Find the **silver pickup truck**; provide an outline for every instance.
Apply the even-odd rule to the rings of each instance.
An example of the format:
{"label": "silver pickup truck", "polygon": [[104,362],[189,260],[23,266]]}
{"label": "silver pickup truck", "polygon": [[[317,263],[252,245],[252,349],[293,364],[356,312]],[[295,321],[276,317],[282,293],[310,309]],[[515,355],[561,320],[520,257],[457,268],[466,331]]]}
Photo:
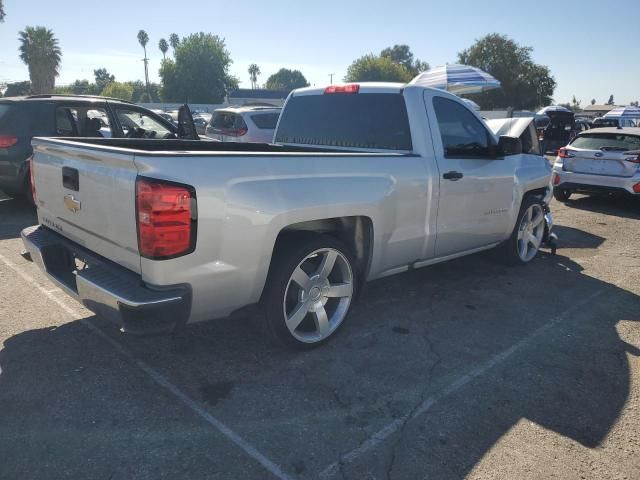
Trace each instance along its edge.
{"label": "silver pickup truck", "polygon": [[250,306],[258,306],[272,335],[288,346],[303,349],[325,342],[342,325],[363,282],[496,247],[503,248],[505,259],[514,264],[530,263],[551,231],[549,209],[551,168],[537,150],[522,151],[522,140],[511,136],[496,137],[479,116],[455,96],[446,92],[412,85],[363,83],[296,90],[290,94],[279,120],[273,144],[238,144],[181,140],[34,138],[33,184],[40,225],[25,229],[21,236],[31,257],[53,281],[96,313],[114,318],[126,332],[141,333],[178,330],[188,323],[224,317]]}

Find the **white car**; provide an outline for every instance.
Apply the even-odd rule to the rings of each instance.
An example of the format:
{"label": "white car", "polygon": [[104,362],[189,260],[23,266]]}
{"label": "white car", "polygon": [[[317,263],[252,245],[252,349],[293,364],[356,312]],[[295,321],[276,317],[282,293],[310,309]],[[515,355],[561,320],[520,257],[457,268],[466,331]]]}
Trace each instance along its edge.
{"label": "white car", "polygon": [[272,143],[275,130],[282,108],[258,106],[248,107],[231,107],[215,110],[205,131],[206,136],[215,140],[226,142],[261,143]]}
{"label": "white car", "polygon": [[579,134],[565,147],[560,149],[553,168],[554,197],[559,201],[566,202],[573,192],[588,193],[608,193],[640,196],[640,128],[600,128],[588,130]]}

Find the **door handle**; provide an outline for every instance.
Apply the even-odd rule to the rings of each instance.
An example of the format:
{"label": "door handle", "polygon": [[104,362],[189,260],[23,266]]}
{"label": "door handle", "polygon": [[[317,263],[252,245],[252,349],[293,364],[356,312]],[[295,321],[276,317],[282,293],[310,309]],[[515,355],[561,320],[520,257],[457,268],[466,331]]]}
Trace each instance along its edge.
{"label": "door handle", "polygon": [[443,174],[443,178],[449,180],[456,181],[462,178],[463,178],[463,173],[455,171],[451,171]]}

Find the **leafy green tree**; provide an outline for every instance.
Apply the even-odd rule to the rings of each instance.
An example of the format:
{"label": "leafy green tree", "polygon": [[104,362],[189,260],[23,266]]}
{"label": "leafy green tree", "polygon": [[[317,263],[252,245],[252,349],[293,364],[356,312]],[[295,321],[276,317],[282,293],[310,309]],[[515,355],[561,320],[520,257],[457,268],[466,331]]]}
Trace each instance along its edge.
{"label": "leafy green tree", "polygon": [[630,101],[630,106],[640,107],[639,106],[640,102],[638,101],[632,101],[631,103]]}
{"label": "leafy green tree", "polygon": [[408,83],[414,76],[404,65],[397,63],[390,58],[371,54],[358,58],[348,67],[344,82],[351,82],[379,81]]}
{"label": "leafy green tree", "polygon": [[414,76],[421,72],[425,71],[429,69],[429,64],[418,59],[414,59],[414,55],[411,51],[409,46],[404,44],[398,44],[384,49],[380,52],[380,57],[388,58],[397,63],[402,65]]}
{"label": "leafy green tree", "polygon": [[578,113],[582,111],[581,105],[581,101],[576,99],[575,94],[572,99],[571,106],[572,107],[570,107],[573,112]]}
{"label": "leafy green tree", "polygon": [[614,103],[615,105],[614,96],[615,95],[611,94],[606,104],[609,105],[614,105]]}
{"label": "leafy green tree", "polygon": [[595,105],[596,104],[596,100],[594,97],[591,101],[591,105]]}
{"label": "leafy green tree", "polygon": [[113,82],[109,83],[101,93],[102,96],[111,97],[120,99],[128,101],[132,101],[133,93],[133,88],[130,84],[119,82]]}
{"label": "leafy green tree", "polygon": [[282,68],[279,71],[269,77],[265,85],[267,89],[276,90],[291,91],[291,90],[308,86],[310,86],[303,74],[298,70],[293,70]]}
{"label": "leafy green tree", "polygon": [[22,81],[20,82],[9,83],[4,93],[4,97],[25,96],[31,93],[31,81]]}
{"label": "leafy green tree", "polygon": [[547,66],[534,63],[531,57],[532,47],[521,46],[507,36],[494,33],[477,40],[472,46],[458,54],[458,63],[477,67],[491,74],[501,82],[502,88],[469,97],[486,109],[511,107],[519,109],[531,109],[552,103],[552,98],[556,83]]}
{"label": "leafy green tree", "polygon": [[4,22],[4,19],[6,15],[4,9],[4,4],[3,0],[0,0],[0,23]]}
{"label": "leafy green tree", "polygon": [[95,80],[95,84],[94,93],[96,94],[100,94],[108,84],[115,81],[115,76],[111,74],[105,68],[101,68],[93,71]]}
{"label": "leafy green tree", "polygon": [[248,69],[248,72],[250,76],[251,85],[253,89],[257,88],[257,81],[258,77],[261,73],[259,66],[256,64],[251,64]]}
{"label": "leafy green tree", "polygon": [[229,67],[232,62],[224,41],[216,35],[199,32],[183,38],[175,48],[175,58],[164,61],[160,69],[160,76],[162,80],[162,100],[179,102],[186,101],[196,103],[222,103],[227,92],[237,87],[237,80],[229,74]]}
{"label": "leafy green tree", "polygon": [[31,89],[33,94],[45,94],[54,92],[55,79],[59,74],[59,70],[62,54],[59,44],[52,31],[43,27],[31,27],[27,26],[24,31],[19,32],[20,48],[19,46],[20,58],[28,67],[31,83]]}
{"label": "leafy green tree", "polygon": [[169,43],[174,51],[174,55],[175,55],[175,51],[180,42],[180,39],[178,35],[174,33],[171,33],[169,37]]}

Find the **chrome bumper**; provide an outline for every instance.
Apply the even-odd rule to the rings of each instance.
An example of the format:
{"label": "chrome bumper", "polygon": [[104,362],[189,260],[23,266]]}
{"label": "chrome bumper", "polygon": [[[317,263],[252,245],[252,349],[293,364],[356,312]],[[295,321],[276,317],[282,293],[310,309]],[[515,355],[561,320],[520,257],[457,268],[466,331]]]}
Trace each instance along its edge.
{"label": "chrome bumper", "polygon": [[50,280],[93,312],[117,322],[124,331],[137,334],[168,332],[184,325],[188,319],[191,301],[189,286],[153,287],[144,284],[139,275],[89,251],[53,231],[41,226],[33,226],[23,230],[21,234],[25,249],[31,258],[47,276]]}

